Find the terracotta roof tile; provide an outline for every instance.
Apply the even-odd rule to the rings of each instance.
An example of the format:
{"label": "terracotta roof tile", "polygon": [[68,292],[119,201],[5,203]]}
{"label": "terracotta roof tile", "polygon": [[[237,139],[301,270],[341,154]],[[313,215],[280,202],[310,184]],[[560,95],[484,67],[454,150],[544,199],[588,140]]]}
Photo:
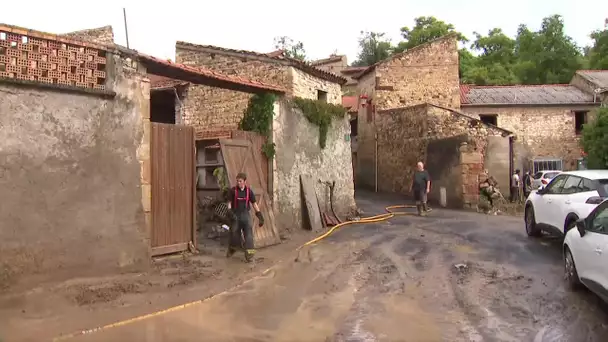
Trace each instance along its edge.
{"label": "terracotta roof tile", "polygon": [[182,85],[190,84],[188,83],[190,82],[178,80],[162,76],[150,74],[147,75],[150,81],[151,89],[155,89],[170,88]]}
{"label": "terracotta roof tile", "polygon": [[593,96],[584,92],[577,88],[567,84],[550,84],[548,85],[522,85],[500,86],[487,86],[465,85],[460,85],[460,96],[462,105],[537,105],[576,104],[593,104]]}
{"label": "terracotta roof tile", "polygon": [[287,62],[292,66],[312,75],[341,85],[346,83],[347,79],[343,77],[316,67],[309,63],[285,56],[284,51],[280,50],[269,53],[260,53],[252,51],[232,49],[208,45],[200,45],[181,41],[176,41],[176,47],[187,48],[198,50],[202,49],[215,51],[217,54],[222,52],[238,54],[248,56],[260,57],[273,59],[279,61],[283,61]]}
{"label": "terracotta roof tile", "polygon": [[316,60],[310,62],[311,65],[316,66],[334,62],[342,61],[341,60],[346,56],[342,55],[331,55],[330,57],[322,59]]}

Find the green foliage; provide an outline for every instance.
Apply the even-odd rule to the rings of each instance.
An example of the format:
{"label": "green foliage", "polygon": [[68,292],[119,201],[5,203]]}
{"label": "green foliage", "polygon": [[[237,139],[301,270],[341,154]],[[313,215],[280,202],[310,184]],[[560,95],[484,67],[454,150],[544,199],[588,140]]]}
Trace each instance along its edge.
{"label": "green foliage", "polygon": [[256,132],[267,137],[267,142],[262,147],[262,152],[270,159],[274,157],[275,149],[275,144],[271,142],[271,128],[274,110],[274,104],[276,100],[276,96],[272,94],[267,93],[263,94],[257,94],[251,97],[242,119],[239,123],[239,130]]}
{"label": "green foliage", "polygon": [[[600,69],[608,69],[608,30],[592,32],[591,37],[594,42],[593,46],[582,49],[577,46],[571,37],[565,35],[563,18],[556,14],[543,19],[541,28],[535,32],[524,25],[520,25],[516,37],[509,37],[499,28],[492,29],[485,35],[475,33],[475,38],[468,47],[459,50],[461,83],[487,85],[569,83],[576,70],[583,68]],[[452,24],[440,20],[432,16],[416,17],[414,27],[402,27],[401,32],[402,40],[394,48],[384,35],[371,32],[363,33],[359,41],[359,54],[355,66],[371,65],[390,56],[450,33],[456,33],[460,44],[468,42],[467,38],[456,30]]]}
{"label": "green foliage", "polygon": [[392,53],[393,48],[389,39],[385,37],[385,33],[369,32],[362,31],[358,42],[360,50],[358,54],[357,59],[353,64],[353,66],[370,66],[389,57]]}
{"label": "green foliage", "polygon": [[608,107],[599,108],[597,119],[591,123],[584,125],[581,143],[584,150],[587,154],[587,166],[592,169],[604,169],[608,168]]}
{"label": "green foliage", "polygon": [[594,69],[608,69],[608,30],[604,30],[602,31],[597,31],[593,32],[590,36],[594,42],[593,46],[589,48],[587,53],[589,64],[589,68]]}
{"label": "green foliage", "polygon": [[294,106],[300,109],[309,122],[313,123],[319,127],[319,144],[321,148],[325,148],[327,139],[327,134],[333,118],[344,118],[347,109],[340,105],[334,105],[318,100],[306,99],[295,97],[293,101]]}
{"label": "green foliage", "polygon": [[453,25],[442,21],[432,16],[426,17],[427,16],[423,16],[415,18],[415,24],[414,28],[404,27],[401,28],[401,34],[404,40],[398,44],[393,53],[398,53],[427,42],[451,33],[457,33],[458,40],[464,43],[468,42],[468,39],[460,33],[456,32]]}
{"label": "green foliage", "polygon": [[219,167],[215,169],[214,169],[213,173],[214,177],[216,177],[217,180],[221,190],[224,191],[228,189],[229,184],[228,180],[227,175],[224,168],[223,167]]}
{"label": "green foliage", "polygon": [[306,52],[303,43],[300,41],[295,41],[289,37],[286,36],[274,37],[274,44],[276,49],[284,52],[286,56],[303,61],[306,59]]}

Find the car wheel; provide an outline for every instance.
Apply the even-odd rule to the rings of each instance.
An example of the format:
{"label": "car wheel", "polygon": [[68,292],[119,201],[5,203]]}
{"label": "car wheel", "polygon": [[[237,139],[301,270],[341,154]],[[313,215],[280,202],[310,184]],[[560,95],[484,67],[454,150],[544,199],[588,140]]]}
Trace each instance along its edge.
{"label": "car wheel", "polygon": [[537,237],[541,236],[541,231],[537,226],[536,222],[535,221],[535,217],[533,207],[530,206],[526,208],[525,215],[525,222],[526,232],[528,236],[533,237]]}
{"label": "car wheel", "polygon": [[581,284],[577,271],[572,254],[569,248],[565,246],[564,257],[564,275],[566,282],[568,286],[571,290],[576,290],[580,288]]}

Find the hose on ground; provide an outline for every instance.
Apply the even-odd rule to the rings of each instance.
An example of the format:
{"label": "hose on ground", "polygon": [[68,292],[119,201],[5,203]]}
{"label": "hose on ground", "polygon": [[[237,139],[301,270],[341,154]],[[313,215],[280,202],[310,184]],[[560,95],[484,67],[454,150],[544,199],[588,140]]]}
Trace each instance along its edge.
{"label": "hose on ground", "polygon": [[363,217],[358,220],[346,221],[338,224],[334,226],[329,230],[323,234],[305,243],[295,250],[299,250],[304,247],[311,245],[324,239],[332,234],[333,232],[342,227],[353,224],[372,223],[384,221],[388,220],[396,216],[414,216],[417,214],[412,212],[398,211],[394,211],[394,209],[416,208],[416,205],[396,205],[392,206],[385,207],[386,213],[368,217]]}

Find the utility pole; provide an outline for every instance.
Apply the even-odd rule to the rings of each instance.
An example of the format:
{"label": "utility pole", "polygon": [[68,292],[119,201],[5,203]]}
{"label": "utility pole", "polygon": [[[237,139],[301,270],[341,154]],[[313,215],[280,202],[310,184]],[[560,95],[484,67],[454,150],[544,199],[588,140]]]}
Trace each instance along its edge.
{"label": "utility pole", "polygon": [[127,48],[130,48],[129,45],[128,31],[127,24],[126,10],[123,6],[123,12],[124,22],[126,38],[126,44]]}

